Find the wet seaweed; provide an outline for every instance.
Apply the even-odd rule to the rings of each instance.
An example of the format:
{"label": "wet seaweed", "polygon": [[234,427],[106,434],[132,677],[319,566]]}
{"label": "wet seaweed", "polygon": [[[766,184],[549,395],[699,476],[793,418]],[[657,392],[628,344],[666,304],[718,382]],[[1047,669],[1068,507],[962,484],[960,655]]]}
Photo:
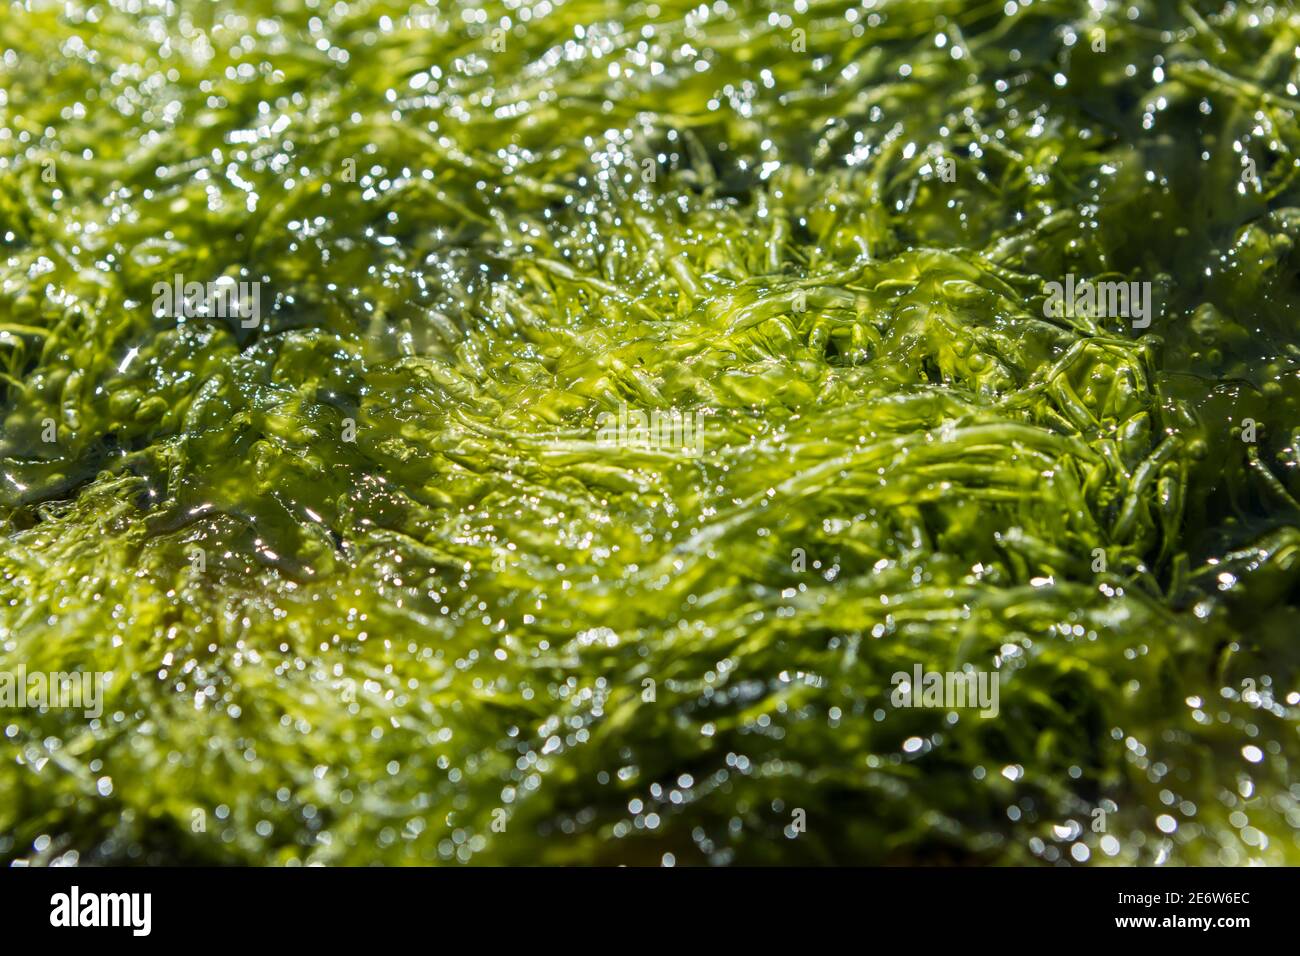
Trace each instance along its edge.
{"label": "wet seaweed", "polygon": [[[0,666],[108,674],[101,717],[56,708],[0,710],[0,857],[36,862],[433,863],[1297,863],[1297,643],[1300,230],[1300,17],[1278,4],[1004,2],[601,3],[246,3],[7,7],[0,15]],[[997,672],[1000,714],[891,705],[892,675],[925,670]],[[259,320],[159,313],[154,285],[179,277],[258,284]],[[1149,284],[1146,323],[1095,308],[1052,308],[1053,285],[1073,277]],[[675,422],[674,442],[600,437],[619,419]]]}

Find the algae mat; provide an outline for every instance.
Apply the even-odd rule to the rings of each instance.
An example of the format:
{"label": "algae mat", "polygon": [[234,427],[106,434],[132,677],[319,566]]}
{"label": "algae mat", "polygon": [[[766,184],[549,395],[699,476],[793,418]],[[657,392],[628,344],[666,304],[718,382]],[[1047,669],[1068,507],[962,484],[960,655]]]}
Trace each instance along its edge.
{"label": "algae mat", "polygon": [[1300,862],[1298,574],[1300,570],[1300,124],[1300,16],[1283,5],[1149,2],[626,3],[550,0],[482,4],[31,2],[0,7],[0,858],[11,862],[1244,864]]}

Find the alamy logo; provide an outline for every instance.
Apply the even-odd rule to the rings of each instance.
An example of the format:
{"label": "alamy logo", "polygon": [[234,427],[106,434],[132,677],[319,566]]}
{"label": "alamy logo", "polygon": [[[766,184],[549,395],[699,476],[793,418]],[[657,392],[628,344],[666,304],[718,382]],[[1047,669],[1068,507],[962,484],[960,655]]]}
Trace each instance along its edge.
{"label": "alamy logo", "polygon": [[688,414],[675,410],[653,410],[648,414],[621,403],[618,414],[606,411],[597,416],[597,442],[602,445],[678,451],[692,457],[699,457],[703,452],[704,426],[702,411]]}
{"label": "alamy logo", "polygon": [[156,282],[151,290],[154,296],[153,315],[175,318],[239,318],[241,327],[252,328],[260,324],[260,282],[235,281],[227,275],[206,283],[184,281],[178,273],[170,284],[162,281]]}
{"label": "alamy logo", "polygon": [[912,675],[901,671],[893,674],[891,680],[895,689],[891,692],[890,701],[895,708],[921,707],[947,710],[980,707],[980,717],[997,717],[999,710],[999,691],[1000,673],[972,670],[949,672],[925,672],[919,663],[914,666]]}
{"label": "alamy logo", "polygon": [[16,671],[0,671],[0,707],[66,708],[83,710],[84,716],[93,720],[101,716],[104,674],[100,672],[28,672],[21,664]]}
{"label": "alamy logo", "polygon": [[1130,319],[1135,330],[1149,327],[1151,320],[1151,282],[1093,281],[1085,279],[1077,282],[1073,273],[1067,275],[1064,283],[1050,282],[1045,285],[1048,295],[1043,308],[1044,316],[1051,318],[1073,317],[1085,315],[1103,318],[1114,317]]}
{"label": "alamy logo", "polygon": [[80,893],[78,886],[73,885],[69,893],[58,893],[51,897],[50,925],[56,927],[130,927],[136,937],[147,936],[151,933],[151,893]]}

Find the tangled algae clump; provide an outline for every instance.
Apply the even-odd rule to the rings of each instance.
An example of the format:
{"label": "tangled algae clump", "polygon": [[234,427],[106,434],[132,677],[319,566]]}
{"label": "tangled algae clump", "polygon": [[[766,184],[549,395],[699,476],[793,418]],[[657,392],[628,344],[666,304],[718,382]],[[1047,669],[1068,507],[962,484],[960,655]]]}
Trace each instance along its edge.
{"label": "tangled algae clump", "polygon": [[[1298,786],[1300,498],[1300,15],[1279,4],[1176,2],[569,2],[31,3],[0,6],[0,670],[107,674],[100,717],[67,708],[0,708],[0,859],[46,862],[424,863],[1300,863]],[[893,706],[893,674],[923,670],[996,673],[999,711]],[[156,282],[256,282],[261,310],[253,322],[157,309]],[[1067,278],[1150,284],[1147,318],[1043,306]],[[699,445],[602,438],[600,423],[654,415],[701,427]]]}

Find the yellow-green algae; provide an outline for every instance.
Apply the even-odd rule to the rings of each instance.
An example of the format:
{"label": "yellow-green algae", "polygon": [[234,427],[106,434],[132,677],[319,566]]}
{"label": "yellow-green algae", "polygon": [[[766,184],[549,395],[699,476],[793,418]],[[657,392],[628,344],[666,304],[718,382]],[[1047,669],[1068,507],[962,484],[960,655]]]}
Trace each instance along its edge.
{"label": "yellow-green algae", "polygon": [[[920,863],[1300,863],[1297,749],[1300,332],[1299,17],[1281,4],[1059,2],[529,3],[31,3],[0,6],[0,386],[3,390],[0,668],[110,672],[101,719],[61,709],[0,710],[0,858],[35,862]],[[915,666],[1000,672],[1000,715],[892,707],[890,675]],[[261,324],[152,315],[152,284],[177,276],[261,282]],[[1067,276],[1151,282],[1157,307],[1149,329],[1104,316],[1044,317],[1045,284]],[[597,416],[623,406],[704,414],[704,454],[597,443]]]}

